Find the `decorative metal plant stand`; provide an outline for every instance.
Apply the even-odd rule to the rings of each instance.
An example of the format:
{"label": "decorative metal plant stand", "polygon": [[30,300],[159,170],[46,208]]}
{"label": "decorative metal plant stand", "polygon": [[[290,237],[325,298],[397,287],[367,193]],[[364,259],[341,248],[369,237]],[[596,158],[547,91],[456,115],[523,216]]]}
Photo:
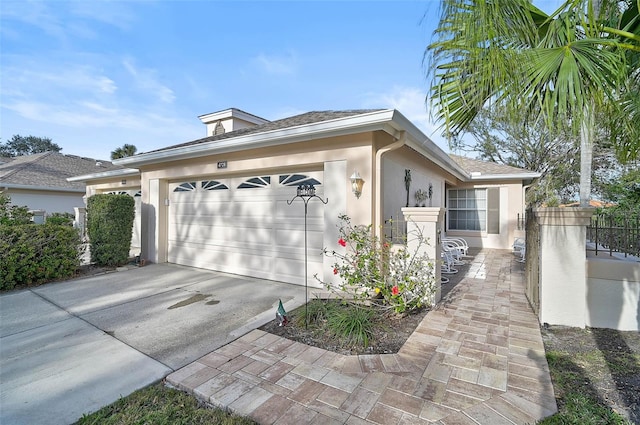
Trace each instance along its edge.
{"label": "decorative metal plant stand", "polygon": [[307,239],[307,220],[308,204],[311,199],[316,198],[326,205],[328,203],[328,199],[324,200],[315,194],[316,190],[313,184],[309,184],[305,185],[299,185],[297,189],[297,195],[286,203],[290,205],[298,198],[302,199],[304,203],[304,251],[305,273],[305,330],[308,326],[308,284]]}

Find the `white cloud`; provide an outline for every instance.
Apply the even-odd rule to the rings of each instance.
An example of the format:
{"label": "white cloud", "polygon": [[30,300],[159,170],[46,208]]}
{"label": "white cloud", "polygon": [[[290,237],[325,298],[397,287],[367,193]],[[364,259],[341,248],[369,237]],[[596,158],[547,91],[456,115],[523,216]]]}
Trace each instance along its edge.
{"label": "white cloud", "polygon": [[[13,97],[40,98],[45,97],[59,98],[61,93],[72,93],[76,94],[80,93],[86,96],[99,96],[103,94],[114,94],[118,88],[115,82],[100,71],[89,66],[64,63],[57,64],[41,62],[35,63],[29,60],[23,61],[19,59],[14,64],[4,67],[2,79],[3,87],[3,96]],[[10,88],[10,91],[5,91],[5,88]]]}
{"label": "white cloud", "polygon": [[70,3],[71,13],[80,18],[86,18],[95,21],[101,22],[118,28],[122,30],[126,30],[130,28],[134,20],[134,16],[132,12],[129,8],[126,2],[118,1],[97,1],[79,1]]}
{"label": "white cloud", "polygon": [[262,53],[253,59],[257,66],[269,74],[276,75],[290,75],[295,74],[297,67],[297,60],[294,53],[290,52],[289,54],[284,56],[266,55]]}
{"label": "white cloud", "polygon": [[134,79],[134,84],[149,95],[157,98],[164,103],[172,103],[175,99],[175,95],[172,89],[164,85],[158,80],[157,71],[152,69],[138,68],[135,66],[132,59],[128,58],[122,61],[125,68]]}
{"label": "white cloud", "polygon": [[433,122],[428,111],[425,102],[425,90],[414,87],[394,86],[389,91],[381,93],[371,93],[365,96],[365,107],[370,108],[378,108],[380,107],[396,109],[412,122],[430,139],[446,152],[448,152],[448,143],[441,135],[441,130],[438,125]]}
{"label": "white cloud", "polygon": [[13,134],[33,134],[51,137],[64,148],[64,152],[99,158],[108,158],[109,151],[125,143],[134,143],[142,152],[182,142],[202,136],[204,132],[201,124],[193,117],[182,117],[171,105],[174,98],[173,91],[163,86],[155,78],[153,71],[136,68],[131,61],[127,72],[115,61],[105,57],[92,58],[92,66],[80,64],[86,57],[75,57],[76,63],[68,61],[58,63],[30,57],[12,56],[7,67],[3,67],[0,102],[3,119],[0,128],[0,138],[4,139]]}
{"label": "white cloud", "polygon": [[24,23],[39,29],[48,35],[60,41],[71,42],[76,38],[89,39],[96,37],[95,22],[100,22],[124,30],[129,28],[133,19],[133,15],[123,2],[90,1],[75,1],[56,2],[34,1],[4,1],[2,10],[3,34],[13,37],[16,33],[12,31],[11,26],[6,24],[12,21]]}

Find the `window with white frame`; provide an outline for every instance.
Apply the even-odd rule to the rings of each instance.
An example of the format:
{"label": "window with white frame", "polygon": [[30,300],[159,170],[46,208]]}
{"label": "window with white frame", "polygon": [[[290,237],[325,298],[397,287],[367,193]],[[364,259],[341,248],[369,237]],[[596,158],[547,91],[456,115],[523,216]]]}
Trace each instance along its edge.
{"label": "window with white frame", "polygon": [[448,229],[454,230],[486,231],[487,225],[487,189],[449,189],[448,194]]}
{"label": "window with white frame", "polygon": [[499,234],[501,225],[500,220],[500,188],[496,187],[488,188],[460,189],[448,189],[448,211],[447,213],[449,230],[464,230],[485,232],[489,234]]}

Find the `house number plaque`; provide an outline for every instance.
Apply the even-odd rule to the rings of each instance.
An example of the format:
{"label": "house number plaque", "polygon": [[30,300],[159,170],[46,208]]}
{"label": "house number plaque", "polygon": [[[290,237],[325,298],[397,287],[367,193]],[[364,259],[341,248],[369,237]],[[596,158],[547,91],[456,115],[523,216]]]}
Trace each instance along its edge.
{"label": "house number plaque", "polygon": [[217,168],[220,169],[226,169],[227,167],[227,161],[220,161],[218,162],[217,163]]}

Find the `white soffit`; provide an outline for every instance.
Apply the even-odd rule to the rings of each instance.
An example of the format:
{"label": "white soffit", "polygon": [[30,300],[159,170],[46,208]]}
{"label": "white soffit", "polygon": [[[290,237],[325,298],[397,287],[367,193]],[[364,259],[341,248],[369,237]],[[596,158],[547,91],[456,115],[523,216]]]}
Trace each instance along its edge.
{"label": "white soffit", "polygon": [[113,170],[97,173],[87,174],[78,176],[70,177],[65,180],[72,182],[83,182],[91,180],[109,178],[131,176],[139,176],[140,174],[139,169],[128,168],[123,169]]}

